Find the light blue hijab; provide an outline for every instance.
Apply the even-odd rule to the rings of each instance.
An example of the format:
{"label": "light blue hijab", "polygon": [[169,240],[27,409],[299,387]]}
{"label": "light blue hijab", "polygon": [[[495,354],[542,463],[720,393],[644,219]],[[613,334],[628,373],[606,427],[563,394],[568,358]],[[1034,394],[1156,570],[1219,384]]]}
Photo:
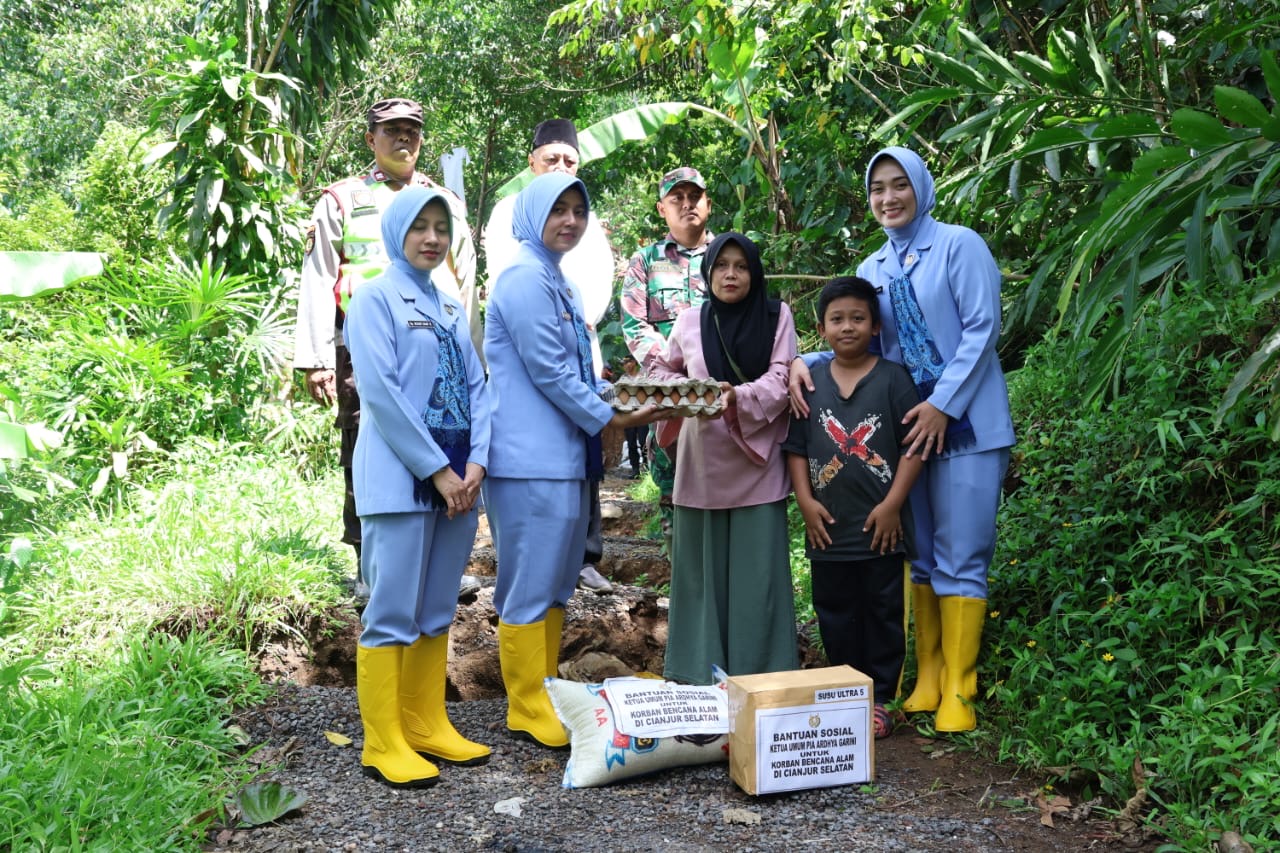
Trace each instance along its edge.
{"label": "light blue hijab", "polygon": [[401,189],[381,217],[381,227],[384,249],[391,262],[391,267],[407,276],[425,291],[431,283],[430,272],[418,269],[410,264],[404,252],[404,243],[411,225],[421,211],[429,203],[437,199],[444,207],[450,230],[450,246],[452,242],[453,219],[446,198],[440,191],[423,187],[414,186]]}
{"label": "light blue hijab", "polygon": [[537,177],[518,194],[511,219],[513,236],[522,243],[530,244],[538,256],[558,266],[564,253],[550,251],[542,241],[542,234],[554,204],[565,191],[575,187],[581,192],[589,212],[590,198],[584,183],[575,177],[563,172],[550,172]]}
{"label": "light blue hijab", "polygon": [[895,146],[881,150],[870,161],[866,170],[865,187],[869,197],[870,191],[871,173],[881,158],[888,157],[900,165],[912,187],[916,202],[916,213],[912,221],[899,228],[883,228],[894,250],[901,257],[922,226],[933,219],[930,214],[936,202],[935,183],[922,158],[910,149]]}

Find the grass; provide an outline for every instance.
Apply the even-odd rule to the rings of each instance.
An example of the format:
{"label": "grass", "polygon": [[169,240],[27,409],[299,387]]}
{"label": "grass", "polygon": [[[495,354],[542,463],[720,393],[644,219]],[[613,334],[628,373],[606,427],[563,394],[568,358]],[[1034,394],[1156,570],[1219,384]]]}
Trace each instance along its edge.
{"label": "grass", "polygon": [[217,816],[225,797],[251,775],[225,723],[233,708],[260,697],[263,692],[244,653],[224,648],[207,636],[194,634],[183,640],[164,635],[130,638],[110,660],[93,669],[72,662],[53,671],[30,660],[8,662],[0,671],[0,831],[8,850],[197,850],[204,827]]}
{"label": "grass", "polygon": [[160,625],[178,633],[208,628],[234,639],[235,644],[247,649],[266,636],[288,630],[301,613],[335,603],[340,593],[336,580],[354,571],[352,551],[336,540],[342,487],[337,475],[309,482],[297,476],[288,464],[244,453],[244,449],[203,442],[180,449],[171,460],[172,470],[158,488],[137,490],[126,509],[103,517],[89,511],[42,538],[34,538],[35,553],[26,582],[13,596],[0,650],[37,656],[55,662],[72,649],[77,658],[95,660],[112,655],[123,640]]}
{"label": "grass", "polygon": [[256,771],[247,767],[225,723],[236,709],[264,695],[249,654],[264,639],[292,629],[303,615],[319,611],[340,600],[340,579],[353,571],[351,550],[337,542],[341,487],[337,474],[312,481],[299,477],[289,459],[263,457],[238,446],[199,441],[174,453],[161,486],[140,489],[116,512],[86,509],[53,532],[27,534],[33,545],[8,596],[0,631],[0,840],[0,850],[197,850],[228,797]]}
{"label": "grass", "polygon": [[626,487],[626,494],[631,500],[651,503],[656,505],[661,495],[647,467],[641,476]]}

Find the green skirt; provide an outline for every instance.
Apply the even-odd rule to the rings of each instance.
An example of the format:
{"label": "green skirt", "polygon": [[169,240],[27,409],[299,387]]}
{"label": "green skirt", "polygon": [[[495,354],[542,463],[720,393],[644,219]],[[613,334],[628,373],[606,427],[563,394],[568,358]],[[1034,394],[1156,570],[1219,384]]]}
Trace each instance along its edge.
{"label": "green skirt", "polygon": [[664,676],[670,680],[696,684],[711,684],[713,663],[733,675],[798,669],[794,600],[790,568],[785,499],[769,504],[722,510],[704,510],[675,506],[671,588]]}

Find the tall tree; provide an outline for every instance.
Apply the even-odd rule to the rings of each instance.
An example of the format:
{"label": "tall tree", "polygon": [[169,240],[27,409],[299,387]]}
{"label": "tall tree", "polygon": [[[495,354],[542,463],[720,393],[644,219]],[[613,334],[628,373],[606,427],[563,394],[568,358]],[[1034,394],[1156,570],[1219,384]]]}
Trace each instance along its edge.
{"label": "tall tree", "polygon": [[194,0],[158,0],[112,3],[63,0],[0,0],[0,203],[21,209],[33,197],[51,189],[71,200],[79,162],[93,146],[108,119],[136,127],[145,113],[143,98],[155,88],[142,73],[182,32],[189,31],[195,10]]}
{"label": "tall tree", "polygon": [[197,17],[198,28],[156,73],[168,87],[149,102],[151,131],[168,139],[153,149],[150,160],[173,170],[168,204],[161,213],[162,221],[184,220],[191,252],[237,272],[252,272],[267,277],[293,262],[298,239],[297,182],[303,135],[317,126],[325,99],[334,89],[357,79],[372,49],[372,36],[395,8],[393,0],[322,0],[306,3],[261,4],[235,0],[205,0]]}

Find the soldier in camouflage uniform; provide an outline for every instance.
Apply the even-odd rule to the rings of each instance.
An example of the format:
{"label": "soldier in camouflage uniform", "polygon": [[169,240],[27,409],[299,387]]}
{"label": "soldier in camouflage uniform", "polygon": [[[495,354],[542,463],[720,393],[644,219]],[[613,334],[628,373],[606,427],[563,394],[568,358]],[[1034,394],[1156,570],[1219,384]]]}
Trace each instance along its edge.
{"label": "soldier in camouflage uniform", "polygon": [[[669,232],[663,239],[640,249],[629,261],[621,291],[622,323],[624,338],[631,353],[646,373],[651,370],[656,355],[665,347],[667,338],[678,314],[686,308],[700,306],[707,298],[707,289],[701,275],[702,256],[713,235],[705,228],[711,207],[703,176],[693,167],[680,167],[665,174],[660,182],[657,210],[667,223]],[[676,451],[675,445],[663,450],[652,440],[651,475],[659,489],[663,532],[669,554]]]}

